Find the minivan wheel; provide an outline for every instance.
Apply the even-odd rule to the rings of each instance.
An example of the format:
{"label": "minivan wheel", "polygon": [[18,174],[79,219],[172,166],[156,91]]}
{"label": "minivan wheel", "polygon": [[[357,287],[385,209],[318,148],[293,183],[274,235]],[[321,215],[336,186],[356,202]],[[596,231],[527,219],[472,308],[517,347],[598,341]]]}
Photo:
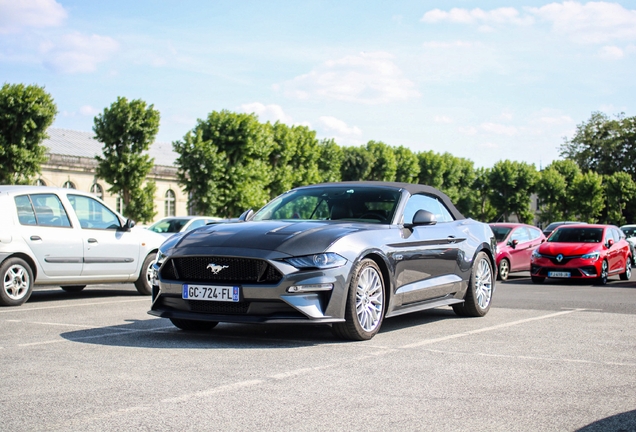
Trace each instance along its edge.
{"label": "minivan wheel", "polygon": [[0,291],[0,305],[7,306],[17,306],[21,305],[27,301],[32,293],[34,280],[31,268],[23,259],[13,257],[6,260],[0,265],[0,273],[3,279],[2,288]]}
{"label": "minivan wheel", "polygon": [[150,295],[152,291],[152,287],[151,283],[153,274],[153,265],[156,258],[156,253],[152,252],[153,253],[148,254],[143,263],[141,267],[139,276],[137,280],[134,284],[138,292],[142,295]]}

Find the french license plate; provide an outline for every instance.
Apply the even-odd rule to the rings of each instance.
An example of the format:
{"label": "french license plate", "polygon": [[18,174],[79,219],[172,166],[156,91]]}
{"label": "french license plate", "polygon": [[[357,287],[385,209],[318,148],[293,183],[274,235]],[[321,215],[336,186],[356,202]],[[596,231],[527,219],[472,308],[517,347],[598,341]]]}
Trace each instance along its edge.
{"label": "french license plate", "polygon": [[559,278],[567,278],[571,277],[571,273],[569,272],[563,272],[551,271],[549,272],[548,273],[548,277]]}
{"label": "french license plate", "polygon": [[182,295],[182,299],[195,300],[215,301],[234,302],[238,302],[240,299],[240,291],[238,286],[229,287],[219,286],[183,284]]}

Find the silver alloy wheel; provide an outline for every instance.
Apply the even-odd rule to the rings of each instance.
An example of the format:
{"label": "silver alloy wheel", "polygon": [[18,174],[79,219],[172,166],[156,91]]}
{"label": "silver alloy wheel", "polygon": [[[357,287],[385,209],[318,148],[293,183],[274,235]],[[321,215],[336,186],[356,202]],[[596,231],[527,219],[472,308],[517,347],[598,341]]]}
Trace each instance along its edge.
{"label": "silver alloy wheel", "polygon": [[13,300],[21,300],[29,292],[30,280],[29,273],[22,265],[15,264],[8,268],[4,275],[3,288],[8,297]]}
{"label": "silver alloy wheel", "polygon": [[363,330],[367,332],[372,332],[377,328],[381,321],[384,297],[383,289],[380,275],[373,267],[366,267],[359,276],[356,291],[356,310],[358,321]]}
{"label": "silver alloy wheel", "polygon": [[501,280],[507,280],[509,274],[510,266],[508,260],[505,258],[500,261],[499,268],[499,275]]}
{"label": "silver alloy wheel", "polygon": [[484,258],[479,261],[475,274],[475,295],[478,306],[482,309],[486,309],[490,303],[492,295],[492,271],[488,259]]}
{"label": "silver alloy wheel", "polygon": [[628,260],[626,263],[626,267],[625,272],[626,278],[628,281],[631,277],[631,270],[630,263]]}
{"label": "silver alloy wheel", "polygon": [[152,287],[152,283],[154,274],[154,270],[153,268],[154,264],[154,260],[151,260],[149,265],[147,266],[146,271],[146,279],[148,283],[148,285]]}

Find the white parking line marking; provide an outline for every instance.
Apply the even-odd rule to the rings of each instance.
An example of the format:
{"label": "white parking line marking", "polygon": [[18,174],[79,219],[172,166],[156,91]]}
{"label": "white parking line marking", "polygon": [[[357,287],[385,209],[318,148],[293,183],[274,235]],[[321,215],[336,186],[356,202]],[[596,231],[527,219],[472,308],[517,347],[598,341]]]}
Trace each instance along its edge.
{"label": "white parking line marking", "polygon": [[11,308],[5,308],[0,310],[0,314],[5,313],[19,312],[39,310],[56,309],[62,308],[81,307],[96,305],[101,305],[117,303],[142,302],[140,301],[151,303],[147,297],[142,299],[126,300],[111,301],[103,302],[81,303],[77,303],[65,305],[50,306],[42,307],[32,307],[32,308],[23,306],[19,307]]}
{"label": "white parking line marking", "polygon": [[173,403],[184,402],[194,397],[203,397],[213,395],[221,392],[234,390],[252,386],[264,383],[264,380],[251,380],[247,381],[243,381],[231,384],[216,387],[206,390],[184,395],[179,397],[169,398],[161,400],[162,403]]}
{"label": "white parking line marking", "polygon": [[428,339],[414,343],[402,346],[399,348],[405,349],[418,347],[453,339],[491,331],[509,327],[534,321],[542,320],[586,310],[587,309],[573,309],[546,315],[510,322],[475,330],[455,334],[433,339]]}

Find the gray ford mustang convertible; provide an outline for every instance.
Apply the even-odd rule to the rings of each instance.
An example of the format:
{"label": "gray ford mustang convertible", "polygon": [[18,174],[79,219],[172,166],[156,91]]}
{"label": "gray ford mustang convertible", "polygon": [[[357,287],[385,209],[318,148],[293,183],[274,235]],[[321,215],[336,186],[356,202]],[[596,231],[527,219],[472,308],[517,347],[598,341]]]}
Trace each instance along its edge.
{"label": "gray ford mustang convertible", "polygon": [[329,324],[338,337],[355,340],[371,339],[379,330],[384,318],[431,308],[450,306],[460,316],[483,316],[489,311],[495,287],[494,261],[496,242],[489,225],[462,217],[446,195],[429,186],[400,183],[368,182],[347,182],[316,185],[296,188],[276,198],[255,213],[248,211],[235,223],[211,225],[172,237],[163,244],[157,256],[150,314],[170,319],[175,326],[184,330],[209,330],[221,322],[244,323],[296,323]]}

